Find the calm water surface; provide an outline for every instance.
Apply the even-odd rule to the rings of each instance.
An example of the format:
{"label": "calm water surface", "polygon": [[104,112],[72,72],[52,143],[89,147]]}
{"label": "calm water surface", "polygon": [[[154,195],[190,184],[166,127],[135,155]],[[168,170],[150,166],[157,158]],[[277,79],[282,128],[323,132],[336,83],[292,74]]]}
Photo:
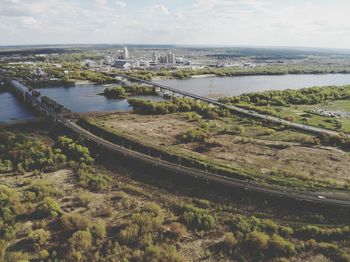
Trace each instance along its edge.
{"label": "calm water surface", "polygon": [[[63,105],[74,112],[86,112],[109,111],[123,111],[132,110],[126,99],[109,99],[104,96],[99,94],[103,92],[106,86],[96,85],[79,85],[74,87],[60,87],[48,88],[40,89],[41,94],[49,97],[54,100]],[[151,100],[162,100],[162,98],[157,96],[134,96]]]}
{"label": "calm water surface", "polygon": [[8,92],[3,92],[1,93],[0,94],[0,123],[2,122],[9,123],[17,121],[30,120],[35,118],[33,114],[29,111],[27,109],[15,96]]}
{"label": "calm water surface", "polygon": [[244,93],[259,92],[268,90],[287,89],[297,89],[305,87],[335,85],[345,85],[350,84],[350,74],[327,74],[323,75],[291,75],[269,76],[253,76],[231,77],[213,77],[182,80],[158,80],[156,82],[199,95],[205,96],[212,95],[228,96],[240,95]]}
{"label": "calm water surface", "polygon": [[[218,96],[237,95],[244,93],[281,89],[295,89],[314,86],[339,85],[350,85],[350,74],[329,74],[325,75],[292,75],[270,76],[254,76],[232,77],[216,77],[182,80],[160,80],[156,82],[203,96],[214,95]],[[98,94],[102,92],[107,86],[89,85],[78,85],[74,87],[57,87],[40,89],[41,93],[55,100],[74,112],[114,111],[126,111],[131,109],[126,99],[110,99]],[[8,122],[20,120],[28,120],[34,117],[11,93],[5,93],[0,93],[0,122]],[[152,96],[141,96],[142,98],[159,101],[162,97]]]}

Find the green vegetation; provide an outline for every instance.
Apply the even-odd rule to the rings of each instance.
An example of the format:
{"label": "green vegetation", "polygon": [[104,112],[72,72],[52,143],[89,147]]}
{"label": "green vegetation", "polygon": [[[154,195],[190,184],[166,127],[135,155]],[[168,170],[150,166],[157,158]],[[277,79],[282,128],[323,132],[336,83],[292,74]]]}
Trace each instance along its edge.
{"label": "green vegetation", "polygon": [[180,134],[177,138],[177,142],[180,143],[184,143],[195,142],[204,143],[210,136],[210,134],[204,130],[196,129],[192,129]]}
{"label": "green vegetation", "polygon": [[258,112],[271,115],[302,124],[314,126],[338,131],[348,133],[350,132],[350,121],[348,117],[338,117],[338,118],[317,113],[317,110],[322,109],[328,111],[334,111],[349,112],[349,110],[350,86],[342,86],[338,87],[334,86],[329,86],[327,87],[319,87],[305,88],[298,90],[276,90],[257,93],[244,94],[240,96],[222,98],[220,101],[229,104],[234,104],[241,107]]}
{"label": "green vegetation", "polygon": [[289,64],[284,65],[280,64],[276,65],[259,66],[252,68],[229,67],[223,68],[212,67],[208,67],[201,69],[188,69],[170,70],[165,69],[158,71],[138,70],[134,70],[130,72],[119,71],[120,74],[126,74],[138,78],[145,80],[151,80],[155,77],[163,77],[170,78],[185,79],[197,75],[214,75],[222,77],[229,76],[236,76],[259,75],[273,75],[296,74],[316,74],[339,73],[350,73],[349,69],[342,66],[338,66],[332,67],[328,65],[316,65],[318,66],[311,65]]}
{"label": "green vegetation", "polygon": [[[140,181],[135,181],[128,177],[102,169],[95,164],[88,149],[67,137],[58,137],[53,150],[59,150],[66,158],[64,168],[51,172],[45,165],[41,171],[20,172],[4,171],[0,174],[1,181],[9,186],[0,186],[0,260],[12,262],[23,261],[111,261],[115,258],[119,261],[183,261],[209,258],[214,260],[257,261],[269,261],[310,256],[322,255],[334,261],[349,261],[349,226],[330,226],[337,222],[340,216],[318,214],[316,210],[297,212],[293,208],[285,207],[275,217],[275,210],[268,208],[268,204],[261,204],[237,195],[227,198],[202,189],[191,189],[193,185],[183,185],[174,191],[162,184],[158,177],[149,176],[144,179],[155,182],[156,187]],[[34,140],[44,146],[51,147],[53,141],[37,133],[28,135],[24,132],[21,140],[17,138],[14,148],[25,145],[23,141]],[[87,174],[107,179],[106,187],[83,185],[78,173],[86,179]],[[207,125],[199,123],[207,133],[217,128],[213,123],[218,120],[207,120]],[[317,226],[306,222],[314,220],[317,215],[321,224]],[[205,246],[199,248],[197,244],[205,239]],[[2,155],[7,155],[8,148],[4,145]],[[16,137],[17,132],[11,131],[6,133]],[[190,119],[197,119],[197,115],[191,113]],[[194,198],[198,191],[202,198]],[[107,174],[114,178],[109,180]]]}
{"label": "green vegetation", "polygon": [[131,106],[138,112],[144,114],[169,114],[179,112],[190,112],[194,111],[206,118],[213,119],[217,118],[220,116],[229,116],[230,112],[228,109],[224,108],[213,107],[203,102],[197,101],[187,98],[174,98],[170,101],[166,101],[154,102],[141,99],[131,98],[127,100]]}
{"label": "green vegetation", "polygon": [[234,103],[247,102],[252,104],[256,106],[265,106],[269,105],[274,106],[283,106],[312,104],[316,104],[327,101],[339,100],[346,99],[350,98],[350,86],[339,87],[333,86],[327,87],[316,87],[306,88],[294,90],[290,89],[284,90],[276,90],[268,91],[257,93],[250,93],[239,96],[222,98],[220,101],[227,103]]}
{"label": "green vegetation", "polygon": [[0,167],[3,172],[17,171],[18,172],[28,172],[36,170],[47,171],[52,171],[64,167],[67,159],[60,149],[53,149],[49,146],[35,139],[31,139],[21,134],[13,133],[5,131],[0,131]]}
{"label": "green vegetation", "polygon": [[184,224],[188,226],[190,228],[201,230],[208,230],[213,229],[216,225],[216,218],[212,215],[210,214],[208,210],[195,207],[191,205],[185,205],[181,207],[182,211],[181,217]]}
{"label": "green vegetation", "polygon": [[103,93],[106,97],[110,98],[114,98],[123,99],[127,97],[126,92],[124,88],[122,87],[114,87],[112,88],[106,88]]}
{"label": "green vegetation", "polygon": [[117,87],[107,88],[104,90],[103,95],[109,98],[116,98],[123,99],[129,96],[142,95],[157,95],[157,92],[156,92],[154,87],[149,86],[145,85],[138,85],[134,84],[134,85],[121,86]]}
{"label": "green vegetation", "polygon": [[70,138],[64,136],[60,136],[57,140],[55,147],[60,149],[69,159],[76,161],[79,163],[84,163],[88,165],[93,163],[94,159],[90,156],[90,152],[89,149],[83,146],[76,143]]}
{"label": "green vegetation", "polygon": [[58,202],[54,200],[54,199],[50,197],[45,197],[39,207],[39,211],[46,216],[53,217],[55,217],[61,214],[62,214],[62,210]]}

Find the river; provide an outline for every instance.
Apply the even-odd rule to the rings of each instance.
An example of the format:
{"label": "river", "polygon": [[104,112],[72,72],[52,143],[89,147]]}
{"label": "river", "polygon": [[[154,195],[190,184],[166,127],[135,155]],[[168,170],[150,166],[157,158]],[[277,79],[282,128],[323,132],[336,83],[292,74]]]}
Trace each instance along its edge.
{"label": "river", "polygon": [[193,78],[195,79],[178,80],[174,79],[168,80],[159,80],[155,82],[175,88],[204,96],[212,96],[216,97],[223,96],[231,96],[240,95],[244,93],[259,92],[268,90],[299,89],[305,87],[319,86],[336,85],[350,85],[350,74],[310,74],[308,75],[292,75],[258,76],[221,77]]}
{"label": "river", "polygon": [[[41,94],[49,97],[59,103],[63,105],[74,112],[88,112],[111,111],[125,111],[132,110],[126,99],[109,99],[104,96],[99,94],[103,92],[106,86],[100,85],[86,84],[88,85],[78,85],[74,87],[62,87],[46,88],[40,89]],[[162,100],[162,98],[157,96],[134,96],[138,97],[151,100]]]}
{"label": "river", "polygon": [[[184,80],[162,80],[154,81],[159,83],[200,95],[207,96],[227,96],[238,95],[245,93],[279,89],[286,89],[290,88],[295,89],[314,86],[341,85],[345,85],[350,84],[350,74],[326,74],[324,75],[291,75],[269,76],[253,76],[231,77],[216,77],[200,78]],[[118,111],[126,111],[131,109],[126,99],[110,99],[98,94],[103,92],[106,86],[89,84],[85,85],[79,85],[72,87],[56,87],[39,89],[41,93],[55,100],[74,112]],[[31,119],[33,116],[22,104],[21,105],[11,93],[0,93],[0,122],[8,122]],[[162,97],[150,96],[141,96],[141,98],[159,101]]]}
{"label": "river", "polygon": [[30,120],[35,118],[35,116],[29,111],[27,109],[14,95],[8,92],[1,92],[0,95],[0,123],[13,123],[11,122]]}

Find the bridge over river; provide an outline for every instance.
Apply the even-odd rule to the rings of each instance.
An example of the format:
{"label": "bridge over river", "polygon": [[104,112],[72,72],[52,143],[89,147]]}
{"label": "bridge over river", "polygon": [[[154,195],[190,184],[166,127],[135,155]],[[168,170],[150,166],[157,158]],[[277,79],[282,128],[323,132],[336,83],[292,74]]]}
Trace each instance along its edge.
{"label": "bridge over river", "polygon": [[339,132],[334,131],[326,129],[297,123],[276,117],[270,115],[266,115],[250,110],[235,106],[222,103],[217,100],[198,95],[177,89],[150,81],[145,80],[126,75],[105,73],[113,76],[127,79],[131,81],[140,83],[155,87],[157,91],[165,91],[171,94],[179,95],[183,97],[187,97],[198,100],[217,106],[221,107],[226,108],[233,112],[250,117],[261,119],[271,122],[288,126],[292,128],[306,132],[317,134],[339,135]]}
{"label": "bridge over river", "polygon": [[[14,93],[16,93],[19,99],[50,120],[54,122],[62,125],[82,138],[97,145],[101,148],[118,155],[121,155],[129,159],[144,163],[146,165],[153,166],[170,173],[193,177],[209,182],[242,190],[266,194],[275,197],[286,199],[290,199],[337,207],[350,208],[350,199],[331,198],[320,196],[314,193],[285,190],[269,185],[262,185],[251,182],[247,180],[243,180],[222,176],[201,170],[165,161],[160,158],[152,157],[147,155],[110,142],[92,133],[76,124],[74,120],[65,117],[46,105],[36,97],[34,97],[27,87],[17,80],[12,80],[11,85]],[[167,90],[179,93],[193,98],[202,100],[220,106],[227,106],[216,101],[191,94],[170,88],[157,85],[160,88],[167,88]],[[149,84],[154,84],[143,80],[137,81]],[[239,112],[247,114],[245,110],[239,109]],[[249,113],[248,115],[257,116],[253,113]]]}

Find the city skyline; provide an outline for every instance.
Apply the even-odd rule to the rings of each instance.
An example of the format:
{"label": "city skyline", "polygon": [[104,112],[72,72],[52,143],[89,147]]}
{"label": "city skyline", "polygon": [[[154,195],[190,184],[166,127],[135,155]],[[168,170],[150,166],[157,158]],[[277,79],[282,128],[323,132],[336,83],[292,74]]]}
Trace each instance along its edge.
{"label": "city skyline", "polygon": [[290,46],[336,48],[348,48],[350,44],[350,28],[347,24],[347,12],[350,8],[350,2],[343,0],[332,1],[328,0],[293,1],[259,0],[202,0],[181,1],[160,0],[140,1],[90,0],[86,1],[76,0],[72,1],[42,0],[2,0],[0,4],[0,29],[2,33],[0,40],[0,45],[70,44],[126,43],[224,46]]}

